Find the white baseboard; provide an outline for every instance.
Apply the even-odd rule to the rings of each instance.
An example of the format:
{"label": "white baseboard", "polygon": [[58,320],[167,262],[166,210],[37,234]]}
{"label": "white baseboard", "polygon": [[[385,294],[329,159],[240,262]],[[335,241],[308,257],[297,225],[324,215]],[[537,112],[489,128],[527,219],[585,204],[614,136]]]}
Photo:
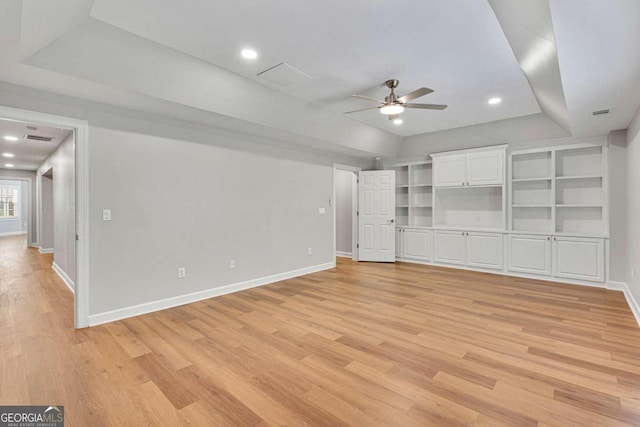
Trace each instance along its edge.
{"label": "white baseboard", "polygon": [[73,293],[75,293],[75,285],[74,283],[64,271],[54,262],[52,264],[52,268],[63,281],[66,285],[71,291]]}
{"label": "white baseboard", "polygon": [[43,248],[38,246],[38,249],[39,253],[43,254],[52,253],[54,252],[54,249],[52,248]]}
{"label": "white baseboard", "polygon": [[36,248],[37,250],[38,246],[36,242],[32,242],[27,246],[34,248]]}
{"label": "white baseboard", "polygon": [[352,258],[352,252],[350,252],[336,251],[336,256],[341,257]]}
{"label": "white baseboard", "polygon": [[10,232],[0,233],[0,237],[8,236],[23,235],[28,233],[25,231],[17,231],[15,232]]}
{"label": "white baseboard", "polygon": [[606,283],[608,289],[615,290],[623,292],[626,300],[639,326],[640,326],[640,306],[628,287],[627,283],[623,282],[610,281]]}
{"label": "white baseboard", "polygon": [[89,316],[89,326],[94,326],[123,319],[183,305],[207,299],[276,282],[325,270],[335,268],[336,262],[330,262],[300,269],[242,282],[227,285],[220,287],[150,302],[123,308],[101,313],[94,314]]}

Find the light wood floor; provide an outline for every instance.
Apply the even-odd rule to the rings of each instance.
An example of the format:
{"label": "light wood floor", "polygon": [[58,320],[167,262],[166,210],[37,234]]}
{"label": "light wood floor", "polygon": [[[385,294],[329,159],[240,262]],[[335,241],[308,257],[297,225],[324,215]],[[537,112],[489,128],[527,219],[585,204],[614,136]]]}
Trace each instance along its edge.
{"label": "light wood floor", "polygon": [[353,426],[425,426],[470,425],[501,426],[640,425],[640,331],[620,292],[407,264],[371,264],[340,260],[336,269],[148,315],[75,332],[72,326],[72,295],[50,268],[51,257],[27,248],[24,237],[0,238],[0,404],[64,404],[68,426],[143,425],[264,426],[270,425]]}

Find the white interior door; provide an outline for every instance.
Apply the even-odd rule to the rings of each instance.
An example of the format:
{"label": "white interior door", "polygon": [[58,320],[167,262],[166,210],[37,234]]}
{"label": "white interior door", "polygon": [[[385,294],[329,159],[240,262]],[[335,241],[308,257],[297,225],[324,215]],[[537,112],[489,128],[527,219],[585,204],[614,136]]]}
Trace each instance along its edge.
{"label": "white interior door", "polygon": [[383,171],[361,171],[359,175],[359,261],[395,262],[395,170],[385,170]]}

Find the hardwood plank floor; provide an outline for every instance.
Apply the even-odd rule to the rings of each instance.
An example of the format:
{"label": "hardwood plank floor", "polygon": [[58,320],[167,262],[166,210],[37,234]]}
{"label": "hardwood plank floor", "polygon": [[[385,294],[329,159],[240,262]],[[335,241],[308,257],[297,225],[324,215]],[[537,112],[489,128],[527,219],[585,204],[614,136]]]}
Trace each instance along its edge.
{"label": "hardwood plank floor", "polygon": [[335,269],[139,317],[78,331],[73,329],[73,296],[50,268],[51,257],[26,248],[26,240],[22,236],[0,238],[0,404],[64,404],[68,426],[135,425],[271,426],[280,425],[340,426],[501,426],[640,425],[640,331],[621,292],[419,265],[359,263],[340,258]]}

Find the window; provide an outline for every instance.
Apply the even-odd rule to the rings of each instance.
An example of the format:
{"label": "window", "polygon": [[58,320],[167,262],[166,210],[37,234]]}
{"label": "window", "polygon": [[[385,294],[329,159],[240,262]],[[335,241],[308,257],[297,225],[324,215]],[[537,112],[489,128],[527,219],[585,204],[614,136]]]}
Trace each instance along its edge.
{"label": "window", "polygon": [[0,187],[0,218],[13,218],[17,216],[18,193],[18,189],[10,187]]}

